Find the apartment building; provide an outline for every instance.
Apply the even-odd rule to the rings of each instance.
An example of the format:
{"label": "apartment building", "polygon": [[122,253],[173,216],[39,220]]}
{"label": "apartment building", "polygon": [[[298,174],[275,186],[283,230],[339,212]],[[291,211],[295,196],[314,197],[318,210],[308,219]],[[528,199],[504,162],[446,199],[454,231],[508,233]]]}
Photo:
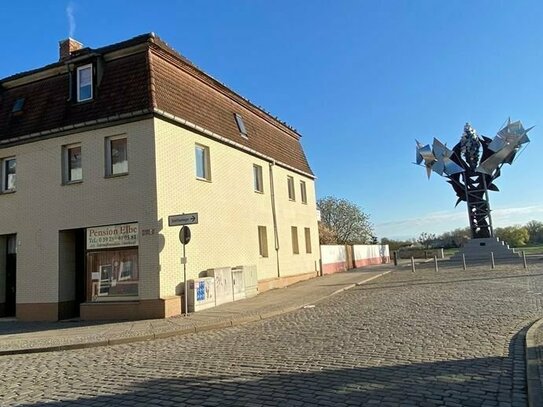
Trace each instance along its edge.
{"label": "apartment building", "polygon": [[173,316],[182,312],[183,278],[178,227],[167,226],[169,216],[186,213],[198,213],[198,223],[191,226],[192,238],[186,249],[188,279],[197,278],[213,267],[256,266],[259,291],[282,286],[317,275],[319,252],[314,178],[296,131],[212,78],[151,33],[93,50],[72,39],[61,41],[59,61],[41,68],[0,79],[0,316],[14,316],[21,320],[54,320],[78,317],[85,319],[141,319]]}

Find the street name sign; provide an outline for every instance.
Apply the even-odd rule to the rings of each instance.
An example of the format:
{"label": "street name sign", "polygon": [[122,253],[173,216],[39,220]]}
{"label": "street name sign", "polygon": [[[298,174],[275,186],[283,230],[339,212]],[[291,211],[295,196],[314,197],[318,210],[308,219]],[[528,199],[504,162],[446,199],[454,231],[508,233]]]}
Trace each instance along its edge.
{"label": "street name sign", "polygon": [[198,222],[198,213],[187,213],[189,214],[170,215],[168,218],[168,225],[171,226],[180,226],[184,225],[197,224]]}

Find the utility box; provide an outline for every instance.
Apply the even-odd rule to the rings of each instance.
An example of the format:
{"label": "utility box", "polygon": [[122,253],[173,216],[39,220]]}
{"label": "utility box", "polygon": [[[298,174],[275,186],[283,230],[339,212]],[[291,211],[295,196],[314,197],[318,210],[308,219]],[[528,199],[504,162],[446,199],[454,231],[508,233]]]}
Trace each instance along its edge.
{"label": "utility box", "polygon": [[232,271],[231,267],[223,267],[219,268],[209,269],[206,273],[208,277],[213,277],[215,285],[215,297],[216,305],[218,305],[229,302],[232,302],[234,297],[233,292],[233,288]]}
{"label": "utility box", "polygon": [[243,274],[245,292],[246,298],[250,298],[256,296],[258,293],[258,284],[257,269],[256,265],[251,265],[247,266],[237,266],[232,270],[242,270],[242,276]]}
{"label": "utility box", "polygon": [[233,301],[235,301],[246,298],[244,272],[243,268],[232,268],[233,294]]}
{"label": "utility box", "polygon": [[204,277],[188,281],[188,312],[195,312],[206,309],[211,308],[216,306],[215,295],[215,282],[213,277]]}

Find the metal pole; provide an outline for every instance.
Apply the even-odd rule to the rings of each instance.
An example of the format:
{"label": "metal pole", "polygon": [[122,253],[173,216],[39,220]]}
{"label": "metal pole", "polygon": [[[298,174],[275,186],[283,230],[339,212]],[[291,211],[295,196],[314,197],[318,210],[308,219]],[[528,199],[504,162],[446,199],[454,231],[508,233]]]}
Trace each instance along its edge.
{"label": "metal pole", "polygon": [[523,249],[522,253],[523,261],[523,265],[524,269],[527,269],[527,264],[525,251]]}
{"label": "metal pole", "polygon": [[411,258],[411,263],[412,271],[414,274],[415,270],[415,263],[413,255]]}
{"label": "metal pole", "polygon": [[494,269],[495,267],[495,263],[494,254],[495,253],[491,252],[491,268]]}
{"label": "metal pole", "polygon": [[435,255],[434,254],[434,259],[435,271],[437,272],[439,271],[438,264],[437,256]]}
{"label": "metal pole", "polygon": [[466,270],[466,262],[465,255],[463,252],[462,256],[463,264],[463,270]]}
{"label": "metal pole", "polygon": [[188,316],[188,287],[186,269],[186,263],[185,248],[185,244],[183,244],[183,266],[184,286],[184,298],[185,316]]}

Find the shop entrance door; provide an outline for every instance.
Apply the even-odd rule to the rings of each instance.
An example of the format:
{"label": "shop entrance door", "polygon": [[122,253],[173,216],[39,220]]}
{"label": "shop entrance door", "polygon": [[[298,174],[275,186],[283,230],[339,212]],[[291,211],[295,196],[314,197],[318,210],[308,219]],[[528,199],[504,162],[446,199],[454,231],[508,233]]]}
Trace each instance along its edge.
{"label": "shop entrance door", "polygon": [[7,238],[6,269],[5,278],[6,278],[5,305],[5,316],[15,316],[16,310],[16,266],[17,262],[16,255],[16,235],[9,235]]}

